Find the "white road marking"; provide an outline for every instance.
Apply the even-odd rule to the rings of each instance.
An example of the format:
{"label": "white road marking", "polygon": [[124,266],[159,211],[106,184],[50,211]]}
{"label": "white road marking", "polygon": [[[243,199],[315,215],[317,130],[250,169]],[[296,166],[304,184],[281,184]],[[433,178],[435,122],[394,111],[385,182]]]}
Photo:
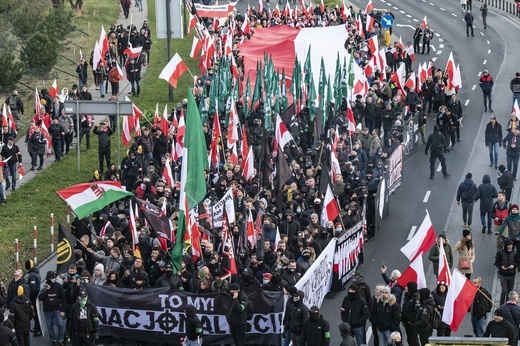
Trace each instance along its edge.
{"label": "white road marking", "polygon": [[485,36],[483,32],[480,32],[481,36]]}
{"label": "white road marking", "polygon": [[478,78],[479,77],[482,75],[482,71],[481,70],[478,74]]}
{"label": "white road marking", "polygon": [[397,6],[393,6],[393,9],[398,10],[399,8]]}
{"label": "white road marking", "polygon": [[439,48],[444,48],[444,44],[439,44]]}
{"label": "white road marking", "polygon": [[437,37],[438,37],[442,36],[438,33],[433,34]]}
{"label": "white road marking", "polygon": [[473,85],[472,90],[472,91],[476,89],[476,85]]}
{"label": "white road marking", "polygon": [[453,15],[451,16],[458,17],[456,14],[452,13],[450,14]]}
{"label": "white road marking", "polygon": [[431,44],[431,48],[433,51],[437,51],[436,48],[432,45]]}
{"label": "white road marking", "polygon": [[434,6],[434,4],[430,2],[428,3],[432,6]]}
{"label": "white road marking", "polygon": [[428,190],[426,193],[424,198],[423,199],[423,203],[427,203],[429,198],[431,194],[431,190]]}
{"label": "white road marking", "polygon": [[419,22],[419,20],[415,19],[414,17],[413,20],[415,22]]}
{"label": "white road marking", "polygon": [[407,240],[411,240],[413,237],[417,229],[417,226],[412,226],[412,227],[409,234],[407,238]]}
{"label": "white road marking", "polygon": [[405,13],[405,11],[401,10],[398,11],[403,14]]}
{"label": "white road marking", "polygon": [[491,41],[487,40],[487,44],[490,44],[490,42]]}
{"label": "white road marking", "polygon": [[406,17],[411,18],[412,16],[410,14],[406,14]]}
{"label": "white road marking", "polygon": [[484,60],[483,62],[484,66],[487,62],[487,60]]}
{"label": "white road marking", "polygon": [[490,54],[491,52],[491,50],[487,50],[489,51],[486,53]]}
{"label": "white road marking", "polygon": [[438,172],[440,172],[442,167],[440,163],[439,164],[436,170]]}
{"label": "white road marking", "polygon": [[437,57],[434,57],[431,59],[433,63],[434,62],[437,60]]}
{"label": "white road marking", "polygon": [[443,39],[441,38],[438,39],[439,42],[443,42]]}
{"label": "white road marking", "polygon": [[445,11],[447,11],[443,8],[440,8],[440,10]]}
{"label": "white road marking", "polygon": [[438,51],[437,54],[438,55],[442,54],[442,51]]}
{"label": "white road marking", "polygon": [[468,106],[470,100],[468,98],[465,102],[465,106]]}

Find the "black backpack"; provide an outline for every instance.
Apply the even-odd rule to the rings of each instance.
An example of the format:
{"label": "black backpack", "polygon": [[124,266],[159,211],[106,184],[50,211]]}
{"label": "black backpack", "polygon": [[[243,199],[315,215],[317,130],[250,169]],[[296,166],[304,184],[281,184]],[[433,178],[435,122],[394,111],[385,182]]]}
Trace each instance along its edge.
{"label": "black backpack", "polygon": [[442,315],[440,311],[437,307],[435,307],[432,313],[431,324],[433,329],[437,329],[439,326],[442,320]]}

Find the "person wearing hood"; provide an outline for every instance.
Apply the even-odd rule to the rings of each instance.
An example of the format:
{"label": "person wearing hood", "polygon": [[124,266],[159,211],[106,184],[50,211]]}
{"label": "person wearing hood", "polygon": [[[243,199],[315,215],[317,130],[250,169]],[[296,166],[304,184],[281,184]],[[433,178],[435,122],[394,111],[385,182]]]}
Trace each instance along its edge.
{"label": "person wearing hood", "polygon": [[246,344],[247,315],[248,298],[237,283],[231,283],[229,288],[232,299],[228,307],[226,317],[233,340],[234,344],[238,346],[245,346]]}
{"label": "person wearing hood", "polygon": [[490,176],[487,174],[483,176],[482,184],[478,186],[476,200],[480,200],[480,215],[482,226],[482,234],[486,234],[486,214],[487,216],[487,233],[492,235],[491,227],[493,219],[491,215],[493,207],[493,199],[498,197],[498,193],[495,186],[491,182]]}
{"label": "person wearing hood", "polygon": [[391,293],[389,287],[383,287],[382,290],[381,295],[376,302],[373,326],[377,332],[380,346],[389,345],[391,333],[398,330],[401,319],[401,307],[395,296]]}
{"label": "person wearing hood", "polygon": [[16,333],[16,337],[20,346],[30,346],[30,337],[31,319],[33,314],[31,302],[29,298],[29,291],[27,286],[23,285],[18,287],[17,291],[17,295],[11,303],[9,307],[9,311],[13,322]]}
{"label": "person wearing hood", "polygon": [[349,323],[345,322],[343,322],[338,326],[342,339],[340,346],[357,346],[358,344],[352,335],[351,331],[351,327]]}
{"label": "person wearing hood", "polygon": [[447,145],[444,137],[439,131],[439,126],[435,124],[434,128],[434,132],[428,137],[425,149],[425,155],[428,155],[428,151],[430,150],[430,179],[434,178],[435,171],[436,169],[435,164],[437,159],[439,159],[442,168],[442,172],[445,178],[450,175],[447,171],[446,162],[445,158],[443,154],[447,149]]}
{"label": "person wearing hood", "polygon": [[461,273],[465,274],[468,279],[471,279],[471,275],[473,272],[473,264],[475,260],[475,248],[474,243],[472,237],[472,233],[468,229],[464,229],[462,239],[456,243],[452,250],[452,253],[458,252],[459,258],[457,268]]}
{"label": "person wearing hood", "polygon": [[520,156],[520,146],[516,144],[520,139],[520,130],[516,127],[512,132],[508,133],[504,139],[502,144],[506,152],[507,169],[512,172],[513,180],[516,181],[517,172],[518,168],[518,164]]}
{"label": "person wearing hood", "polygon": [[92,278],[95,285],[103,285],[106,280],[106,277],[104,265],[101,263],[99,263],[95,265],[93,274]]}
{"label": "person wearing hood", "polygon": [[402,323],[405,329],[408,343],[409,346],[419,346],[419,339],[417,331],[415,327],[416,316],[417,314],[416,305],[419,300],[419,295],[416,282],[408,282],[405,289],[405,293],[403,298],[402,315]]}
{"label": "person wearing hood", "polygon": [[39,322],[38,315],[36,307],[37,299],[41,285],[41,276],[38,268],[34,266],[34,262],[31,260],[27,260],[25,263],[25,267],[28,272],[27,282],[29,290],[27,292],[31,301],[34,311],[34,322],[35,320],[34,335],[32,336],[38,336],[42,335]]}
{"label": "person wearing hood", "polygon": [[302,331],[304,323],[309,317],[309,310],[303,302],[304,296],[304,292],[299,290],[293,289],[291,295],[292,304],[287,304],[287,308],[284,318],[283,322],[284,328],[284,335],[286,331],[290,332],[290,338],[294,346],[295,345],[300,345],[302,337]]}
{"label": "person wearing hood", "polygon": [[422,346],[425,346],[428,342],[429,337],[433,335],[433,327],[432,323],[435,312],[435,305],[434,300],[429,289],[427,288],[422,288],[418,291],[419,295],[419,302],[420,306],[418,312],[417,318],[415,323],[415,327],[419,336],[420,342]]}
{"label": "person wearing hood", "polygon": [[201,345],[201,341],[200,337],[203,332],[203,327],[197,315],[196,314],[196,310],[194,306],[190,304],[185,305],[186,323],[186,338],[184,341],[186,346],[197,346]]}
{"label": "person wearing hood", "polygon": [[309,310],[309,318],[304,322],[303,327],[301,341],[299,345],[306,346],[328,346],[330,343],[330,326],[329,322],[324,319],[322,315],[320,315],[319,308],[316,306],[312,306]]}
{"label": "person wearing hood", "polygon": [[368,306],[366,300],[360,296],[359,285],[352,283],[348,289],[348,293],[344,298],[340,310],[341,316],[341,320],[348,323],[351,326],[353,335],[354,335],[358,345],[366,344],[366,322],[370,315]]}
{"label": "person wearing hood", "polygon": [[516,345],[517,343],[515,336],[514,330],[514,326],[509,323],[504,317],[504,312],[502,308],[495,309],[493,320],[489,322],[484,333],[484,337],[508,338],[509,342],[507,343],[510,345]]}
{"label": "person wearing hood", "polygon": [[443,246],[444,251],[446,258],[448,262],[450,272],[453,265],[453,260],[452,249],[450,245],[445,232],[443,231],[437,238],[435,245],[430,249],[428,259],[432,262],[434,275],[437,276],[439,267],[440,246]]}
{"label": "person wearing hood", "polygon": [[520,243],[520,219],[519,208],[518,204],[512,204],[510,214],[505,218],[500,228],[499,229],[498,234],[501,235],[505,232],[506,225],[508,230],[508,238],[513,241],[516,249],[519,249]]}
{"label": "person wearing hood", "polygon": [[498,168],[497,180],[500,190],[504,191],[506,195],[506,200],[510,202],[511,200],[512,190],[514,186],[514,178],[510,170],[505,167],[504,165],[500,165]]}
{"label": "person wearing hood", "polygon": [[[65,337],[65,331],[63,317],[64,319],[66,308],[66,299],[64,290],[61,284],[56,281],[57,274],[53,271],[48,271],[46,277],[46,282],[42,286],[40,293],[38,297],[43,303],[43,309],[50,339],[57,345],[58,341],[60,346],[65,345],[64,339]],[[55,334],[54,326],[56,323],[58,330],[58,335]]]}
{"label": "person wearing hood", "polygon": [[295,215],[293,211],[289,209],[285,213],[285,220],[284,220],[280,223],[279,232],[280,230],[280,235],[284,234],[288,236],[289,238],[295,235],[298,235],[301,229],[301,225],[298,221],[294,220],[294,215]]}
{"label": "person wearing hood", "polygon": [[70,317],[67,321],[67,329],[71,336],[73,345],[90,345],[95,343],[99,338],[98,330],[99,320],[99,314],[96,306],[89,301],[87,293],[85,290],[80,290],[78,301],[72,306],[71,310]]}
{"label": "person wearing hood", "polygon": [[253,272],[251,268],[247,267],[243,269],[242,274],[242,279],[240,282],[240,288],[244,293],[248,295],[260,289],[261,288],[261,284],[259,280],[253,275]]}
{"label": "person wearing hood", "polygon": [[182,283],[180,277],[173,272],[173,268],[171,263],[166,263],[164,268],[164,274],[156,281],[155,286],[156,288],[161,287],[166,287],[170,288],[171,291],[177,291],[181,290],[182,292],[183,288]]}
{"label": "person wearing hood", "polygon": [[514,247],[514,242],[510,239],[506,239],[504,247],[496,253],[495,261],[495,265],[498,269],[499,277],[502,289],[501,291],[500,304],[504,304],[508,293],[514,290],[516,269],[520,265],[517,251]]}
{"label": "person wearing hood", "polygon": [[[434,300],[435,306],[442,315],[448,291],[448,285],[443,281],[439,281],[436,288],[433,292],[432,290],[432,295]],[[449,325],[441,321],[437,329],[437,336],[451,336],[451,330]]]}
{"label": "person wearing hood", "polygon": [[476,199],[478,190],[476,185],[472,179],[472,173],[468,172],[465,177],[465,180],[459,185],[456,196],[457,203],[459,206],[462,202],[462,216],[464,223],[465,228],[469,230],[471,229],[473,210],[474,203]]}
{"label": "person wearing hood", "polygon": [[362,275],[359,271],[355,271],[352,277],[352,282],[358,285],[359,289],[360,296],[369,304],[371,298],[372,292],[369,286]]}

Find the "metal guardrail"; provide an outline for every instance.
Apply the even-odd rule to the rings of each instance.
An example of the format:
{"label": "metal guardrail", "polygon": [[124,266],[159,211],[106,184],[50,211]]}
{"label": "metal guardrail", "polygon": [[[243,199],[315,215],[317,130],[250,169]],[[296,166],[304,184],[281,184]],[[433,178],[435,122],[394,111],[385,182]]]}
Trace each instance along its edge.
{"label": "metal guardrail", "polygon": [[430,346],[451,345],[455,345],[460,346],[464,345],[471,346],[469,345],[490,346],[495,346],[508,345],[509,342],[507,338],[495,338],[473,337],[453,337],[430,337],[428,344]]}
{"label": "metal guardrail", "polygon": [[[504,11],[518,17],[520,17],[520,2],[517,2],[513,0],[484,0],[478,2],[481,4],[487,3],[489,9],[489,7],[490,7]],[[473,10],[477,10],[475,7]]]}

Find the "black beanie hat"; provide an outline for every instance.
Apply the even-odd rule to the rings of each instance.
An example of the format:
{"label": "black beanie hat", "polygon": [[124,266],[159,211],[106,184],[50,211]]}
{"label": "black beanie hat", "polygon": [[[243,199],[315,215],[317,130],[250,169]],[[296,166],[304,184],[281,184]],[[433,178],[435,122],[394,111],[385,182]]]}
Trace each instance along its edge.
{"label": "black beanie hat", "polygon": [[425,300],[429,298],[430,294],[430,290],[427,288],[421,288],[419,291],[419,295],[421,300]]}
{"label": "black beanie hat", "polygon": [[413,293],[417,292],[418,286],[416,282],[408,282],[407,284],[407,288],[409,293]]}

